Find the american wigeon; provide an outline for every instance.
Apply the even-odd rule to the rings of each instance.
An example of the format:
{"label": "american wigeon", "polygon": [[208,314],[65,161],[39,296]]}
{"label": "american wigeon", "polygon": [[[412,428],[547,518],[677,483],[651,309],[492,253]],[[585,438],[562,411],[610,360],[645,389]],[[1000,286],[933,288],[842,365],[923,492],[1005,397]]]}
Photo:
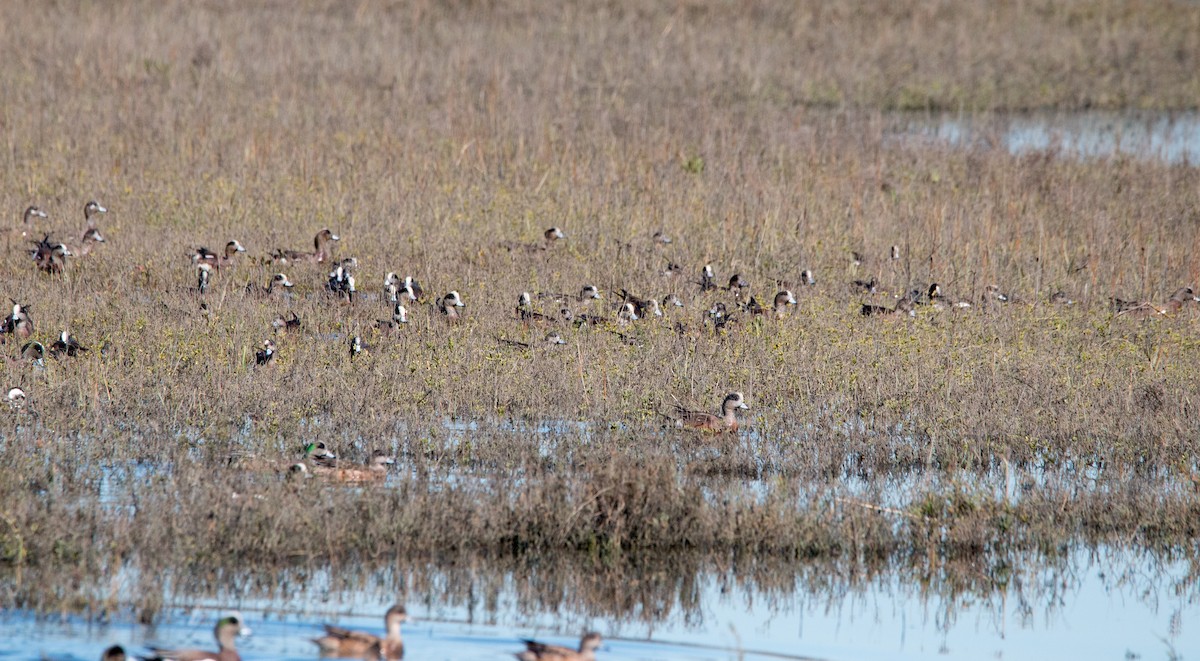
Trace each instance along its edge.
{"label": "american wigeon", "polygon": [[245,291],[249,294],[254,294],[262,296],[270,296],[275,290],[276,285],[291,289],[294,285],[284,273],[276,273],[262,288],[252,283],[247,283]]}
{"label": "american wigeon", "polygon": [[280,263],[323,263],[331,259],[331,252],[328,245],[332,241],[339,241],[340,237],[326,227],[316,234],[314,238],[314,250],[311,252],[295,250],[277,250],[271,255],[272,259]]}
{"label": "american wigeon", "polygon": [[683,301],[674,293],[668,293],[662,300],[662,306],[667,308],[674,307],[682,308],[684,305]]}
{"label": "american wigeon", "polygon": [[[566,340],[564,340],[558,331],[550,331],[544,337],[540,346],[551,347],[566,344]],[[507,346],[525,349],[533,348],[534,345],[528,342],[524,342],[501,337],[496,337],[497,341]]]}
{"label": "american wigeon", "polygon": [[750,286],[748,281],[743,278],[740,273],[731,276],[726,287],[724,289],[729,292],[733,293],[736,298],[741,295],[741,292]]}
{"label": "american wigeon", "polygon": [[1140,303],[1125,301],[1115,297],[1111,298],[1114,310],[1119,315],[1145,318],[1172,315],[1181,311],[1186,304],[1200,301],[1191,287],[1181,287],[1175,291],[1165,303],[1157,304],[1146,302]]}
{"label": "american wigeon", "polygon": [[384,284],[384,300],[395,305],[399,300],[399,294],[401,283],[398,275],[394,272],[389,272],[385,275]]}
{"label": "american wigeon", "polygon": [[66,258],[74,255],[64,243],[51,241],[49,234],[45,234],[41,241],[32,241],[36,247],[30,251],[36,266],[40,270],[49,274],[59,274],[65,270]]}
{"label": "american wigeon", "polygon": [[862,304],[860,312],[863,317],[870,316],[893,317],[899,318],[908,317],[912,317],[916,315],[914,300],[911,293],[907,293],[899,299],[893,308],[878,305],[866,304]]}
{"label": "american wigeon", "polygon": [[813,271],[809,269],[806,269],[801,272],[801,280],[804,285],[809,286],[815,285],[816,283]]}
{"label": "american wigeon", "polygon": [[402,605],[397,604],[388,609],[384,616],[386,635],[382,638],[367,632],[351,630],[331,625],[325,625],[325,635],[312,641],[320,647],[322,654],[327,656],[357,658],[379,658],[389,661],[401,659],[403,655],[403,642],[401,634],[401,625],[408,620],[406,610]]}
{"label": "american wigeon", "polygon": [[32,219],[35,218],[46,218],[48,217],[47,213],[36,206],[31,205],[24,210],[22,217],[22,238],[28,238],[30,231],[29,226]]}
{"label": "american wigeon", "polygon": [[452,290],[443,297],[438,299],[434,305],[447,321],[453,323],[460,320],[461,315],[458,309],[465,307],[457,290]]}
{"label": "american wigeon", "polygon": [[369,346],[363,343],[360,336],[354,335],[349,342],[349,358],[352,360],[359,356],[364,350],[370,350]]}
{"label": "american wigeon", "polygon": [[403,304],[397,302],[394,306],[391,320],[376,320],[376,327],[384,331],[391,331],[399,329],[403,325],[408,323],[407,314],[407,310]]}
{"label": "american wigeon", "polygon": [[655,244],[667,245],[672,243],[672,239],[662,231],[660,230],[653,233],[652,239]]}
{"label": "american wigeon", "polygon": [[526,646],[526,650],[514,655],[519,661],[594,661],[596,652],[602,644],[602,638],[600,634],[595,632],[589,632],[582,637],[578,649],[548,644],[529,639],[521,639]]}
{"label": "american wigeon", "polygon": [[423,302],[425,299],[425,292],[419,283],[411,276],[405,276],[402,291],[403,294],[408,297],[411,302]]}
{"label": "american wigeon", "polygon": [[237,254],[246,252],[245,247],[236,240],[232,240],[227,243],[223,254],[217,254],[203,247],[198,248],[192,255],[192,259],[196,264],[206,263],[217,269],[232,265]]}
{"label": "american wigeon", "polygon": [[739,427],[736,415],[736,411],[740,409],[749,409],[741,392],[732,392],[727,395],[721,403],[721,416],[702,411],[689,410],[677,405],[674,408],[672,414],[668,416],[678,428],[715,432],[737,432]]}
{"label": "american wigeon", "polygon": [[617,316],[617,324],[620,326],[624,326],[639,319],[635,306],[629,302],[625,302],[620,307]]}
{"label": "american wigeon", "polygon": [[674,277],[682,273],[683,269],[679,264],[668,261],[665,267],[661,272],[661,275],[668,277]]}
{"label": "american wigeon", "polygon": [[366,465],[348,465],[338,462],[333,466],[326,465],[321,463],[314,463],[309,469],[315,476],[339,482],[353,483],[381,481],[386,480],[388,468],[395,463],[395,458],[384,451],[376,450]]}
{"label": "american wigeon", "polygon": [[527,292],[521,292],[518,298],[518,302],[515,310],[517,318],[524,324],[528,325],[532,323],[551,323],[556,320],[534,310],[532,306],[532,296]]}
{"label": "american wigeon", "polygon": [[567,237],[560,228],[556,226],[546,229],[543,233],[543,237],[546,245],[550,245],[559,240],[565,239]]}
{"label": "american wigeon", "polygon": [[563,293],[555,294],[538,293],[538,298],[547,299],[551,299],[561,304],[567,305],[575,303],[588,303],[594,300],[602,300],[602,295],[599,289],[595,286],[591,284],[586,284],[581,287],[579,294],[567,294]]}
{"label": "american wigeon", "polygon": [[982,300],[985,305],[1000,303],[1006,303],[1010,301],[1010,297],[1006,294],[1002,292],[998,286],[993,284],[990,284],[986,286],[982,295]]}
{"label": "american wigeon", "polygon": [[706,264],[702,267],[699,284],[702,292],[705,292],[715,290],[717,287],[714,281],[715,275],[711,264]]}
{"label": "american wigeon", "polygon": [[64,330],[56,341],[50,346],[50,352],[53,357],[58,358],[65,354],[66,356],[73,357],[77,356],[80,352],[87,352],[88,348],[80,344],[68,331]]}
{"label": "american wigeon", "polygon": [[18,304],[15,300],[10,299],[13,303],[12,312],[0,322],[0,342],[4,342],[9,336],[19,339],[28,339],[32,334],[34,329],[32,320],[28,312],[31,306]]}
{"label": "american wigeon", "polygon": [[336,467],[337,463],[337,455],[329,449],[326,443],[321,441],[307,443],[302,449],[303,459],[317,465],[329,467]]}
{"label": "american wigeon", "polygon": [[13,408],[19,408],[23,406],[27,399],[27,394],[21,387],[11,387],[6,394],[6,403]]}
{"label": "american wigeon", "polygon": [[752,296],[745,309],[753,315],[762,316],[781,316],[785,314],[788,305],[796,305],[797,301],[790,290],[781,290],[775,296],[773,300],[772,307],[768,308],[764,307]]}
{"label": "american wigeon", "polygon": [[931,284],[926,293],[926,297],[930,305],[938,310],[949,308],[956,308],[963,309],[971,307],[971,303],[966,301],[956,300],[950,298],[945,295],[940,285],[936,282]]}
{"label": "american wigeon", "polygon": [[206,294],[211,280],[212,267],[209,263],[201,262],[197,266],[197,287],[198,293],[202,295]]}
{"label": "american wigeon", "polygon": [[256,366],[262,366],[268,364],[274,358],[275,352],[275,345],[273,341],[268,339],[263,342],[263,348],[255,353]]}
{"label": "american wigeon", "polygon": [[852,267],[857,267],[862,265],[865,260],[865,256],[861,253],[857,251],[851,251],[850,263]]}
{"label": "american wigeon", "polygon": [[1051,305],[1062,305],[1069,306],[1074,305],[1075,301],[1069,298],[1069,296],[1063,290],[1057,290],[1049,296],[1048,300]]}
{"label": "american wigeon", "polygon": [[355,279],[344,265],[339,264],[330,273],[326,286],[326,290],[348,301],[353,302],[356,291],[356,286]]}
{"label": "american wigeon", "polygon": [[632,305],[636,314],[634,318],[647,318],[651,316],[662,316],[662,312],[657,300],[653,298],[646,299],[633,295],[625,289],[622,289],[617,293],[624,302]]}
{"label": "american wigeon", "polygon": [[36,341],[32,341],[24,344],[21,348],[19,355],[21,360],[30,362],[37,366],[44,367],[44,359],[46,351],[42,343]]}
{"label": "american wigeon", "polygon": [[250,629],[244,626],[240,615],[236,614],[219,619],[214,628],[214,635],[219,647],[219,652],[214,652],[191,649],[169,649],[152,647],[153,657],[149,657],[156,661],[240,661],[241,658],[236,649],[236,637],[241,636],[246,636],[250,634]]}
{"label": "american wigeon", "polygon": [[892,245],[890,249],[890,259],[894,261],[899,260],[901,256],[900,249],[897,245]]}
{"label": "american wigeon", "polygon": [[302,322],[298,316],[294,311],[290,311],[288,318],[281,315],[272,321],[272,327],[277,334],[288,333],[300,330],[302,326]]}
{"label": "american wigeon", "polygon": [[876,293],[878,283],[876,278],[872,278],[869,280],[854,280],[849,284],[852,291],[872,294]]}
{"label": "american wigeon", "polygon": [[730,323],[736,320],[728,313],[727,306],[722,302],[718,302],[705,312],[704,321],[705,325],[712,323],[714,332],[724,331]]}
{"label": "american wigeon", "polygon": [[126,661],[126,653],[123,647],[119,645],[112,645],[101,654],[100,661]]}

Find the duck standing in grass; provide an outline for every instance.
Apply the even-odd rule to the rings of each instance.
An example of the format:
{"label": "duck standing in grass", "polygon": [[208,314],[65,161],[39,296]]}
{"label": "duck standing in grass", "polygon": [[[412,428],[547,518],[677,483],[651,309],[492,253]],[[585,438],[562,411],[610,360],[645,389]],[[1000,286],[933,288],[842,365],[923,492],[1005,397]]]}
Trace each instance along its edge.
{"label": "duck standing in grass", "polygon": [[350,630],[332,625],[325,625],[325,635],[312,641],[320,647],[322,655],[345,658],[383,659],[387,661],[394,661],[402,658],[404,650],[400,627],[407,619],[406,609],[401,605],[393,605],[384,615],[386,635],[382,638],[367,632]]}
{"label": "duck standing in grass", "polygon": [[192,649],[175,649],[151,648],[153,656],[147,657],[148,661],[240,661],[241,658],[236,649],[236,637],[250,635],[250,630],[245,627],[239,614],[235,614],[219,619],[214,628],[214,634],[220,650],[215,652]]}
{"label": "duck standing in grass", "polygon": [[667,417],[674,421],[674,425],[678,428],[717,433],[728,432],[736,433],[739,428],[736,411],[740,409],[744,410],[749,408],[741,392],[732,392],[725,397],[722,403],[720,416],[702,411],[689,410],[677,405]]}

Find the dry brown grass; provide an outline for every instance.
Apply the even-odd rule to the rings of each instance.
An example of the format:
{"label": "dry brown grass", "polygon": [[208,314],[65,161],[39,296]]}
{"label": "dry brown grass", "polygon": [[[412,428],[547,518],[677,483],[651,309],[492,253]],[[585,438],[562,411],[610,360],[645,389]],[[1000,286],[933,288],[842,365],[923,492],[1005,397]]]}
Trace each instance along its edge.
{"label": "dry brown grass", "polygon": [[[82,203],[94,197],[111,209],[100,224],[109,241],[56,278],[35,272],[16,223],[1,239],[2,295],[32,303],[38,339],[48,343],[65,326],[94,351],[36,372],[17,362],[0,365],[0,378],[30,391],[27,410],[3,413],[0,552],[12,566],[35,572],[78,563],[101,575],[126,562],[149,572],[182,565],[208,571],[237,559],[255,567],[466,551],[495,555],[564,551],[604,563],[653,552],[770,553],[792,558],[990,557],[1077,540],[1177,545],[1194,534],[1199,362],[1196,310],[1148,324],[1109,314],[1107,296],[1158,299],[1198,278],[1200,176],[1193,168],[1133,160],[1077,161],[1050,153],[1018,157],[984,147],[956,150],[895,140],[883,108],[1194,107],[1200,9],[1102,2],[1036,5],[902,2],[879,6],[808,4],[530,7],[517,4],[289,5],[98,3],[82,7],[0,8],[0,205],[13,220],[31,202],[51,212],[43,228],[66,240],[82,231]],[[495,339],[537,339],[511,313],[519,291],[575,291],[586,282],[610,292],[679,293],[688,306],[625,331],[636,347],[604,329],[565,329],[566,347],[523,351]],[[354,460],[380,447],[399,453],[403,471],[386,489],[362,492],[229,468],[225,458],[240,451],[283,464],[308,440],[323,440]],[[701,295],[693,281],[710,260],[723,277],[742,272],[762,299],[809,267],[819,279],[787,319],[743,322],[721,336],[704,330],[701,311],[722,295]],[[1022,300],[995,311],[928,313],[901,324],[860,318],[860,298],[843,283],[874,274],[891,293],[938,281],[952,294],[975,300],[993,282]],[[428,306],[411,306],[411,324],[394,338],[371,328],[390,312],[378,297],[385,271],[414,274],[435,296],[456,288],[467,302],[465,323],[448,328]],[[324,295],[325,266],[259,264],[274,247],[303,248],[326,225],[343,236],[336,253],[359,258],[360,301],[350,306]],[[661,431],[661,414],[677,400],[709,409],[729,390],[745,390],[754,409],[741,439],[698,438]],[[186,251],[236,238],[249,247],[248,259],[215,275],[204,319]],[[281,339],[275,364],[255,370],[252,353],[285,309],[301,316],[304,331]],[[241,292],[282,269],[298,284],[292,296],[264,302]],[[504,241],[534,242],[553,224],[570,236],[546,252],[507,252]],[[996,494],[1011,471],[1034,486],[1016,500]],[[345,342],[357,332],[374,348],[351,364]],[[1043,303],[1058,288],[1081,302],[1071,309]],[[21,602],[46,605],[36,584],[22,583]],[[660,276],[668,261],[686,266],[685,276]],[[851,249],[872,258],[857,270],[848,266]],[[883,261],[889,245],[901,245],[903,260]],[[666,248],[651,241],[658,229],[676,240]]]}

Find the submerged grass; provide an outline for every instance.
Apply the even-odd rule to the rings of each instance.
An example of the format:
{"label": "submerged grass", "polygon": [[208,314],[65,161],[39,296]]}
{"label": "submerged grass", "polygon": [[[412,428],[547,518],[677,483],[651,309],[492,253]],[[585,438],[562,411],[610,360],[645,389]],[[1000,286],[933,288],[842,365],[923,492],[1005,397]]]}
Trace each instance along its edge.
{"label": "submerged grass", "polygon": [[[184,566],[199,573],[439,555],[527,558],[560,554],[609,567],[678,554],[854,563],[1001,563],[1029,551],[1052,556],[1079,542],[1191,550],[1197,519],[1198,309],[1146,321],[1111,314],[1107,297],[1158,300],[1198,279],[1200,176],[1193,167],[1127,159],[1075,160],[1051,152],[1017,157],[983,145],[961,150],[897,140],[878,111],[900,108],[1190,108],[1196,101],[1200,9],[1096,2],[1045,5],[899,2],[883,7],[797,3],[532,7],[520,3],[290,6],[108,3],[65,9],[0,8],[0,128],[0,205],[15,220],[0,237],[1,294],[33,305],[34,337],[48,344],[66,327],[93,351],[32,369],[9,342],[0,378],[29,392],[27,405],[1,415],[0,550],[12,602],[50,609],[96,603],[85,582],[27,580],[69,567],[94,578],[132,567],[146,577]],[[568,344],[543,348],[512,313],[519,291],[574,292],[590,282],[606,297],[576,310],[613,317],[614,291],[680,296],[686,305],[627,327],[560,328]],[[312,440],[360,462],[377,449],[398,453],[402,469],[382,488],[350,488],[249,470],[231,454],[285,467]],[[731,294],[698,290],[699,268],[711,261],[721,280],[740,272],[761,301],[790,286],[800,304],[784,319],[740,319],[714,334],[702,312]],[[336,254],[357,257],[360,300],[347,304],[323,292],[328,266],[264,264],[273,248],[304,248],[322,226],[342,235]],[[386,271],[415,275],[434,296],[457,289],[466,301],[464,322],[448,326],[428,304],[410,306],[410,324],[392,336],[373,329],[391,311],[379,296]],[[660,428],[674,403],[713,409],[728,390],[744,390],[753,408],[740,438],[683,435]],[[99,223],[107,240],[54,277],[35,271],[23,232],[71,242],[83,232],[82,205],[93,197],[111,210]],[[934,282],[976,307],[900,320],[861,318],[858,306]],[[188,249],[235,239],[250,251],[199,296]],[[255,369],[253,353],[285,310],[301,317],[302,330],[278,337],[274,363]],[[243,292],[283,269],[297,286],[271,300]],[[51,217],[24,228],[19,212],[38,203]],[[989,284],[1017,299],[1005,305],[980,304]],[[544,251],[535,247],[552,224],[569,236]],[[882,293],[857,294],[846,283],[874,277]],[[351,362],[347,340],[358,333],[371,348]],[[817,286],[800,285],[804,268],[816,272]],[[1047,303],[1061,289],[1078,304]]]}

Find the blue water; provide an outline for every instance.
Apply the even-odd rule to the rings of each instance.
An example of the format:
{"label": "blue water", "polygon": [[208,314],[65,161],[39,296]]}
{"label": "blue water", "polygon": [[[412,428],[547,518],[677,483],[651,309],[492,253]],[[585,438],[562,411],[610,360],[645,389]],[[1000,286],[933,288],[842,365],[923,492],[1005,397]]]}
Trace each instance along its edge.
{"label": "blue water", "polygon": [[[405,626],[406,659],[508,659],[521,648],[520,637],[535,637],[572,645],[581,631],[595,629],[607,637],[599,659],[738,659],[797,658],[846,659],[1092,659],[1195,657],[1200,654],[1200,594],[1187,562],[1162,562],[1127,552],[1077,552],[1056,566],[1014,570],[1006,587],[990,592],[930,593],[916,577],[902,570],[848,583],[833,572],[810,571],[768,588],[750,584],[743,573],[703,573],[693,586],[682,581],[673,602],[655,603],[651,611],[639,606],[619,617],[592,617],[567,604],[586,604],[588,595],[575,595],[554,609],[541,609],[527,600],[527,585],[510,575],[496,593],[481,585],[466,605],[440,592],[408,595],[407,607],[414,620]],[[74,618],[37,620],[26,613],[7,611],[0,618],[0,659],[96,659],[104,648],[117,642],[136,654],[152,643],[212,647],[211,627],[217,615],[237,608],[254,632],[238,644],[244,659],[315,659],[316,647],[309,641],[326,621],[381,632],[381,615],[394,599],[389,589],[334,594],[319,574],[288,599],[262,600],[231,598],[207,599],[181,603],[153,629],[120,620],[102,626]],[[990,585],[981,574],[973,585]]]}

